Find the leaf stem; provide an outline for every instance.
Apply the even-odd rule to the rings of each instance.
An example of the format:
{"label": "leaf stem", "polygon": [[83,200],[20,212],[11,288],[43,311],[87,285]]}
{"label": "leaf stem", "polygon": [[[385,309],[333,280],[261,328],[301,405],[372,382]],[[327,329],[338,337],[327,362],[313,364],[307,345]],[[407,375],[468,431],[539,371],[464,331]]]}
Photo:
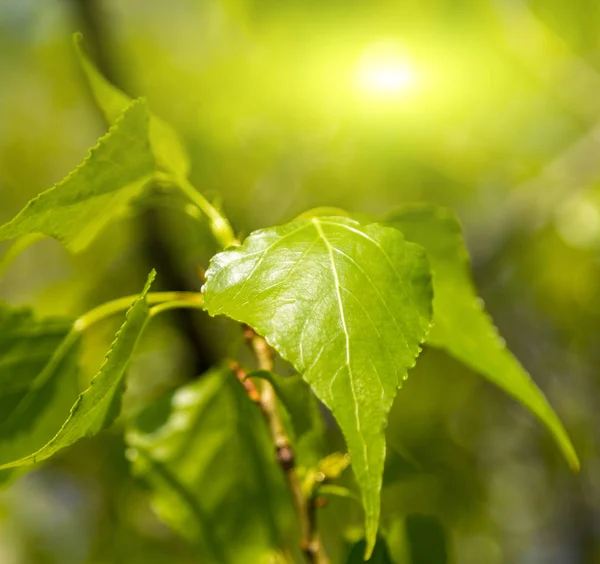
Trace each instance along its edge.
{"label": "leaf stem", "polygon": [[45,238],[45,235],[38,233],[31,233],[23,236],[19,238],[11,245],[2,258],[0,258],[0,275],[1,277],[4,273],[19,255],[25,250],[37,242]]}
{"label": "leaf stem", "polygon": [[[202,309],[203,305],[203,294],[194,292],[151,292],[146,295],[147,304],[159,304],[150,309],[150,314],[154,315],[168,309],[183,308],[181,307]],[[85,330],[95,323],[119,312],[127,310],[139,296],[139,294],[135,294],[116,299],[105,303],[89,311],[77,319],[74,324],[74,330],[80,332]]]}
{"label": "leaf stem", "polygon": [[[307,562],[311,564],[328,564],[329,562],[322,545],[316,525],[316,507],[313,498],[306,500],[295,466],[295,459],[293,449],[277,408],[277,399],[275,391],[271,383],[265,380],[262,381],[260,395],[256,390],[254,394],[247,388],[255,386],[242,374],[242,380],[251,399],[257,397],[259,405],[267,421],[272,439],[275,446],[277,460],[285,474],[286,480],[292,495],[300,523],[301,533],[301,548]],[[258,361],[259,368],[269,372],[273,372],[273,359],[272,352],[265,339],[257,334],[249,327],[245,325],[244,332],[245,338],[252,348]],[[239,371],[235,373],[240,377]]]}
{"label": "leaf stem", "polygon": [[223,248],[240,244],[235,236],[229,220],[221,213],[185,178],[178,178],[177,185],[188,198],[208,217],[210,229],[217,240]]}

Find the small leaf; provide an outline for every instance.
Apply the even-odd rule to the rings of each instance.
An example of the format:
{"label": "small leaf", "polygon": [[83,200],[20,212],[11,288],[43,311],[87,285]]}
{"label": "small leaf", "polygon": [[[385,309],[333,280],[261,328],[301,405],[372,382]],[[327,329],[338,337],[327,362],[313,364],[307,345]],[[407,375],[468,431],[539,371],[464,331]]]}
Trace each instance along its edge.
{"label": "small leaf", "polygon": [[[77,32],[73,37],[75,48],[79,62],[85,74],[94,97],[109,124],[114,124],[119,117],[131,102],[131,98],[111,83],[103,76],[85,53],[83,47],[83,36]],[[162,170],[173,173],[178,177],[187,177],[189,170],[189,159],[177,134],[169,125],[154,115],[150,113],[149,134],[150,144],[156,160],[157,166]]]}
{"label": "small leaf", "polygon": [[332,412],[345,435],[354,473],[361,488],[366,517],[366,534],[370,549],[374,544],[380,512],[380,492],[385,453],[384,427],[393,399],[409,368],[413,366],[430,323],[432,297],[428,264],[421,248],[406,241],[397,230],[379,225],[362,226],[348,218],[314,218],[252,233],[240,248],[233,248],[219,254],[211,261],[205,286],[205,306],[211,315],[223,314],[250,325],[302,374],[317,396]]}
{"label": "small leaf", "polygon": [[332,453],[318,462],[317,469],[323,475],[324,479],[338,479],[350,463],[350,459],[347,454],[337,453]]}
{"label": "small leaf", "polygon": [[394,213],[386,220],[389,224],[401,230],[407,239],[421,245],[426,249],[431,266],[434,288],[434,324],[428,338],[428,342],[445,350],[478,372],[526,406],[543,422],[555,438],[572,468],[579,469],[579,461],[573,446],[560,420],[527,372],[507,349],[478,297],[470,275],[469,257],[463,241],[460,225],[452,212],[443,208],[425,204],[409,206]]}
{"label": "small leaf", "polygon": [[361,498],[353,491],[343,486],[336,485],[332,484],[326,484],[318,486],[318,496],[333,496],[347,499],[351,499],[361,504]]}
{"label": "small leaf", "polygon": [[165,522],[194,545],[202,561],[223,563],[260,562],[260,557],[278,547],[282,530],[289,524],[291,502],[285,488],[282,474],[275,461],[272,445],[259,409],[248,398],[232,372],[227,369],[216,369],[176,391],[172,397],[164,399],[143,413],[126,435],[134,472],[145,479],[151,487],[153,508]]}
{"label": "small leaf", "polygon": [[148,111],[144,101],[138,99],[130,105],[122,116],[90,152],[84,161],[62,181],[30,201],[22,211],[10,222],[0,227],[0,241],[37,233],[43,234],[57,239],[73,252],[77,252],[86,247],[102,228],[134,198],[139,194],[143,186],[155,173],[155,164],[147,141]]}
{"label": "small leaf", "polygon": [[79,335],[70,332],[73,320],[60,318],[37,319],[28,308],[12,308],[0,302],[0,465],[27,456],[47,443],[68,417],[70,409],[77,396],[77,361],[79,349]]}
{"label": "small leaf", "polygon": [[[70,445],[82,438],[92,436],[111,425],[119,412],[121,396],[124,390],[124,378],[136,345],[149,317],[149,311],[146,301],[146,295],[155,276],[152,272],[141,294],[132,305],[127,313],[125,321],[117,333],[111,348],[100,371],[92,380],[90,385],[77,399],[63,425],[53,437],[42,447],[30,454],[6,461],[0,465],[0,469],[31,464],[48,458],[61,449]],[[60,364],[73,357],[70,353],[73,347],[69,342],[71,336],[77,337],[77,333],[70,333],[61,346],[66,351],[52,357],[56,366],[59,362],[56,358],[60,358]],[[33,387],[34,399],[46,399],[44,394],[34,392],[39,384]],[[26,425],[24,414],[20,412],[19,419],[21,425]],[[50,374],[59,373],[59,370],[51,370]],[[43,378],[35,381],[44,382]]]}

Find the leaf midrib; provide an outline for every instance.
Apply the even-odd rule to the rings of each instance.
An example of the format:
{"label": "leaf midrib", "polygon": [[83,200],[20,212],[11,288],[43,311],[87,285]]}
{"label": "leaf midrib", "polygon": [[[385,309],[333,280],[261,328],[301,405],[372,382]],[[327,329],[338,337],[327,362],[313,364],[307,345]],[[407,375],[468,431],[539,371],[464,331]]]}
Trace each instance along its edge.
{"label": "leaf midrib", "polygon": [[[318,235],[326,246],[330,261],[335,284],[337,301],[340,313],[340,319],[345,337],[346,347],[346,365],[348,372],[350,385],[355,407],[354,411],[356,420],[357,432],[361,438],[363,449],[364,462],[367,473],[369,472],[369,467],[367,445],[363,435],[359,416],[358,401],[355,388],[351,364],[350,341],[349,332],[346,323],[345,315],[341,293],[339,277],[333,253],[334,249],[322,229],[320,221],[316,218],[312,218],[311,221],[315,227]],[[333,384],[339,372],[339,370],[332,379],[329,386],[332,399],[333,397]]]}

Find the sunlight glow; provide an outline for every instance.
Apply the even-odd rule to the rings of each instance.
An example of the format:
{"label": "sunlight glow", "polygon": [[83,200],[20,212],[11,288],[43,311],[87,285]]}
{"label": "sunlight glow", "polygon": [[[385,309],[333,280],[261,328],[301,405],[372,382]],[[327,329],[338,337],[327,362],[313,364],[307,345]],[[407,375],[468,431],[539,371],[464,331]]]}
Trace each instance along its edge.
{"label": "sunlight glow", "polygon": [[413,90],[417,82],[417,76],[414,68],[408,60],[388,45],[376,45],[368,49],[358,63],[356,76],[358,88],[367,94],[378,96],[396,96]]}

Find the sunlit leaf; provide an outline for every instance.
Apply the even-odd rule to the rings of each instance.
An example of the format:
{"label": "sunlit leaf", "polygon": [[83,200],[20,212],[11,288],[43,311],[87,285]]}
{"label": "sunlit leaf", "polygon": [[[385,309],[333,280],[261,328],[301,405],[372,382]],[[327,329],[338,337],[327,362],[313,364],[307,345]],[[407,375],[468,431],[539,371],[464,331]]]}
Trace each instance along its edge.
{"label": "sunlit leaf", "polygon": [[145,102],[138,100],[130,104],[123,115],[91,151],[81,164],[59,183],[30,201],[22,211],[10,222],[0,227],[0,241],[33,234],[43,234],[57,239],[74,253],[85,248],[116,214],[120,213],[129,202],[140,193],[142,188],[155,172],[155,164],[147,141],[148,111]]}
{"label": "sunlit leaf", "polygon": [[378,525],[381,483],[385,454],[384,426],[396,392],[409,368],[413,366],[430,323],[431,307],[431,290],[428,264],[421,248],[406,241],[397,230],[379,225],[363,226],[346,218],[314,218],[252,233],[240,248],[233,248],[219,254],[211,261],[204,290],[206,308],[211,315],[225,314],[252,327],[301,373],[320,399],[332,412],[345,435],[354,473],[361,488],[366,517],[366,536],[372,549]]}
{"label": "sunlit leaf", "polygon": [[571,442],[560,420],[548,403],[545,397],[522,366],[507,349],[478,297],[470,275],[469,257],[464,244],[459,223],[450,210],[424,204],[410,206],[397,211],[387,218],[388,223],[401,230],[407,239],[423,246],[427,251],[431,266],[434,289],[434,325],[428,337],[428,342],[445,350],[486,377],[493,383],[517,399],[533,412],[547,427],[555,438],[571,466],[577,470],[579,462]]}
{"label": "sunlit leaf", "polygon": [[160,517],[195,546],[203,561],[224,563],[261,562],[259,556],[276,549],[281,540],[281,531],[287,526],[291,501],[286,491],[281,470],[276,464],[273,447],[259,409],[250,401],[233,373],[228,368],[205,373],[200,379],[177,390],[174,395],[152,406],[140,416],[126,437],[130,448],[128,454],[133,464],[133,470],[150,484],[154,508]]}
{"label": "sunlit leaf", "polygon": [[[76,51],[80,64],[85,74],[95,99],[109,124],[113,124],[131,103],[131,98],[107,80],[99,71],[86,54],[83,48],[83,36],[77,32],[73,38]],[[158,167],[181,177],[186,177],[189,171],[189,159],[178,136],[172,128],[162,120],[150,113],[149,130],[149,139]]]}
{"label": "sunlit leaf", "polygon": [[[145,298],[155,275],[153,271],[150,276],[142,292],[127,312],[125,321],[117,333],[115,339],[102,367],[89,386],[77,399],[70,411],[63,420],[63,424],[56,433],[48,442],[36,450],[28,450],[27,456],[12,457],[1,464],[0,469],[34,463],[48,458],[61,449],[70,445],[82,438],[92,436],[111,425],[120,411],[121,398],[125,384],[124,380],[127,369],[137,343],[149,317],[149,310]],[[51,376],[65,370],[63,365],[67,360],[72,361],[70,338],[77,338],[77,333],[69,333],[59,348],[59,354],[52,357],[51,361],[56,367],[48,372]],[[36,384],[28,389],[28,406],[32,406],[34,400],[42,404],[52,401],[52,397],[37,387],[51,381],[45,376],[36,378]],[[11,422],[17,432],[28,424],[26,411],[17,407]],[[64,401],[63,394],[56,393],[57,400]]]}

